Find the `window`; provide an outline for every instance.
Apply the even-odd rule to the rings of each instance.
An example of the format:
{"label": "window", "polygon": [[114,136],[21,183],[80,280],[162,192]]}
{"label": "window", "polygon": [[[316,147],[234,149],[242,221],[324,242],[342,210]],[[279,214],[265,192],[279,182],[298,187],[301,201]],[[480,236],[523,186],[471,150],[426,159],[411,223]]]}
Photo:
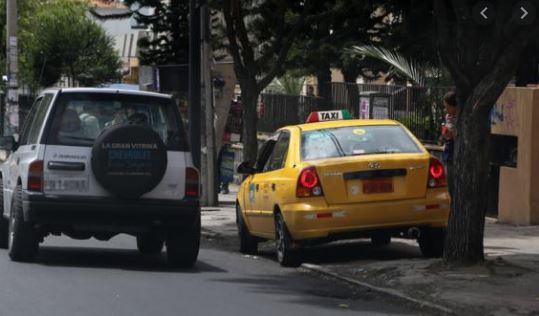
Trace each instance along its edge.
{"label": "window", "polygon": [[19,140],[20,145],[24,145],[28,144],[28,137],[29,131],[32,126],[32,122],[36,112],[42,100],[42,97],[38,97],[34,102],[29,112],[24,121],[23,127],[22,127],[21,131],[20,142]]}
{"label": "window", "polygon": [[53,94],[45,94],[46,96],[37,98],[32,107],[28,115],[25,120],[22,130],[20,141],[20,145],[38,144],[39,134],[43,126],[44,120],[50,106],[52,100],[54,96]]}
{"label": "window", "polygon": [[276,170],[283,168],[286,161],[289,144],[290,136],[289,132],[281,132],[277,141],[269,158],[264,167],[263,172],[266,172]]}
{"label": "window", "polygon": [[276,139],[270,139],[264,143],[260,149],[258,155],[255,168],[257,172],[262,172],[265,165],[276,143]]}
{"label": "window", "polygon": [[395,125],[375,125],[373,126],[350,126],[338,128],[316,130],[303,132],[301,138],[301,156],[303,160],[311,160],[360,155],[379,154],[410,153],[420,153],[421,150],[417,144],[401,126]]}
{"label": "window", "polygon": [[59,95],[54,119],[48,140],[49,144],[60,145],[83,146],[92,147],[96,138],[105,130],[113,126],[129,123],[133,123],[147,125],[160,135],[163,142],[169,150],[186,151],[188,147],[182,121],[173,100],[167,98],[136,95],[101,93],[65,93]]}
{"label": "window", "polygon": [[37,144],[39,140],[38,139],[40,131],[44,124],[45,117],[50,107],[51,102],[54,96],[53,94],[45,94],[42,100],[36,108],[35,115],[32,119],[31,126],[29,126],[29,130],[27,136],[27,144]]}

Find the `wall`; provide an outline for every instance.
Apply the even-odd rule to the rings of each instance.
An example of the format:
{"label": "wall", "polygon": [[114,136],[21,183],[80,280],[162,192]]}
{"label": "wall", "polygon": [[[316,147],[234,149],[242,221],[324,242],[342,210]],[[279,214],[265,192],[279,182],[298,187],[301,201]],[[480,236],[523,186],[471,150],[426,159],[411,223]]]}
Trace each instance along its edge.
{"label": "wall", "polygon": [[539,163],[539,115],[539,88],[526,88],[508,87],[499,99],[491,114],[492,134],[518,136],[518,155],[516,168],[506,167],[500,167],[500,177],[498,210],[499,222],[516,225],[532,225],[539,224]]}

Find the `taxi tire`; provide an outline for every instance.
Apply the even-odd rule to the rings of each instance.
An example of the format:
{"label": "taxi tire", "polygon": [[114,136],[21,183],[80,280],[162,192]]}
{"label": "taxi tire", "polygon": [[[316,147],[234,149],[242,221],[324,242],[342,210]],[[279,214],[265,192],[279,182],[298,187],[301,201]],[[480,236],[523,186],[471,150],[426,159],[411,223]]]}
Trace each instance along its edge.
{"label": "taxi tire", "polygon": [[14,197],[12,207],[10,214],[9,231],[10,236],[8,253],[12,261],[28,262],[33,260],[37,254],[39,246],[39,239],[35,230],[31,223],[24,221],[22,201],[22,189],[20,185],[18,185],[14,193]]}
{"label": "taxi tire", "polygon": [[429,227],[421,230],[420,237],[418,238],[418,242],[421,252],[424,257],[431,258],[439,258],[443,256],[446,232],[444,228],[435,228]]}
{"label": "taxi tire", "polygon": [[136,236],[137,246],[138,249],[141,254],[150,255],[160,254],[163,248],[164,244],[163,238],[157,234],[147,233]]}
{"label": "taxi tire", "polygon": [[282,215],[279,211],[275,216],[276,243],[276,247],[277,259],[280,265],[284,267],[298,267],[301,263],[298,250],[292,249],[292,239]]}
{"label": "taxi tire", "polygon": [[168,264],[173,267],[180,268],[189,268],[193,266],[197,260],[199,252],[201,230],[200,219],[199,217],[192,227],[181,229],[176,228],[168,231],[165,242],[166,243],[167,257]]}
{"label": "taxi tire", "polygon": [[0,178],[0,248],[3,249],[7,249],[8,247],[9,229],[9,220],[3,217],[4,212],[3,187],[3,182],[1,176]]}
{"label": "taxi tire", "polygon": [[236,222],[238,231],[240,248],[239,250],[241,254],[255,255],[258,251],[258,243],[257,239],[250,234],[242,216],[240,207],[237,203],[236,208],[236,217],[237,215]]}
{"label": "taxi tire", "polygon": [[371,238],[371,243],[376,246],[380,246],[389,245],[391,242],[391,235],[387,234],[376,234],[378,235],[373,235]]}

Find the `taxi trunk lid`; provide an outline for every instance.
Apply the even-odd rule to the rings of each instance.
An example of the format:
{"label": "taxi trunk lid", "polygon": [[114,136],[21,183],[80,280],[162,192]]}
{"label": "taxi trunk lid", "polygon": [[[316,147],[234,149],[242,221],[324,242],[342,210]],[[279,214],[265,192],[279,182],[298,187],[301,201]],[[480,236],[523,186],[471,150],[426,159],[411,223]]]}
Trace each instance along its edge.
{"label": "taxi trunk lid", "polygon": [[420,198],[426,196],[429,162],[429,154],[419,154],[375,155],[356,156],[330,159],[311,163],[316,167],[323,189],[326,201],[330,204],[341,204]]}

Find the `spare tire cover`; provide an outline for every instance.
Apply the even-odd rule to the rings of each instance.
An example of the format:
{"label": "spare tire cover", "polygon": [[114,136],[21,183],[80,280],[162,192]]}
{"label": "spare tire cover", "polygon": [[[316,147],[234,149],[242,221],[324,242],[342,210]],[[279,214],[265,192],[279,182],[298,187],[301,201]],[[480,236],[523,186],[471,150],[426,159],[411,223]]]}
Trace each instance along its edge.
{"label": "spare tire cover", "polygon": [[123,197],[137,197],[154,189],[163,177],[167,167],[167,153],[166,148],[159,135],[148,126],[140,125],[118,125],[105,130],[97,139],[92,149],[92,168],[96,179],[106,190],[115,195]]}

